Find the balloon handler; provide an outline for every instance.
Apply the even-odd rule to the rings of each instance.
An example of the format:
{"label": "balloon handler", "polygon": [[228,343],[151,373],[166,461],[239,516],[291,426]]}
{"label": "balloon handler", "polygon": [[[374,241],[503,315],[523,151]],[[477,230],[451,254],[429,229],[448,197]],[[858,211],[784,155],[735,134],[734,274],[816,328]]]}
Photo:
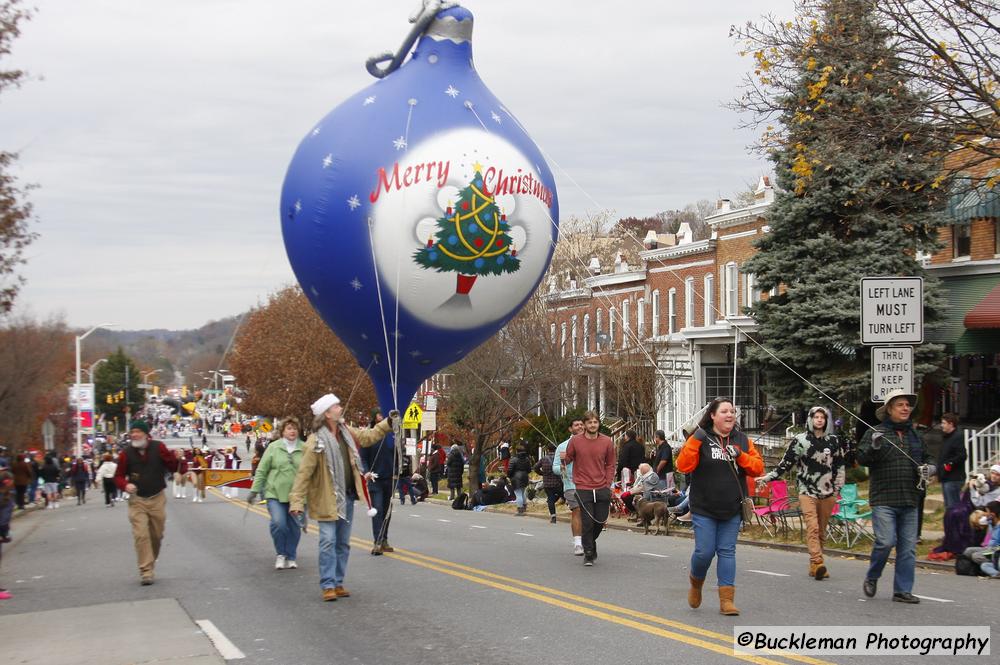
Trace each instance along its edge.
{"label": "balloon handler", "polygon": [[362,467],[358,447],[373,447],[392,431],[392,423],[399,418],[399,411],[391,411],[388,418],[367,429],[352,428],[342,420],[343,408],[338,397],[331,393],[322,396],[311,405],[314,432],[306,441],[302,458],[289,498],[291,516],[298,518],[308,505],[309,513],[319,526],[319,570],[323,601],[334,601],[351,596],[343,586],[350,550],[350,541],[355,501],[359,496],[359,487],[366,502],[369,517],[375,515],[362,474]]}

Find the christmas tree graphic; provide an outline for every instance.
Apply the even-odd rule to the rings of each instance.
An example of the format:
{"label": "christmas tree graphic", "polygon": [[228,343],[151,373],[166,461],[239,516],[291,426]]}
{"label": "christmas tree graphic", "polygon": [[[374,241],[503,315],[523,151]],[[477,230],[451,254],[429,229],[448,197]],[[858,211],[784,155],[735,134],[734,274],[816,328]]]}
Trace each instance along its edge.
{"label": "christmas tree graphic", "polygon": [[435,235],[427,239],[426,245],[415,252],[414,258],[422,267],[440,272],[458,272],[456,294],[467,296],[479,276],[516,272],[521,266],[510,235],[510,226],[496,204],[494,197],[486,191],[483,183],[482,166],[478,163],[473,166],[475,172],[472,182],[461,192],[457,205],[448,207],[444,215],[437,220],[437,230]]}

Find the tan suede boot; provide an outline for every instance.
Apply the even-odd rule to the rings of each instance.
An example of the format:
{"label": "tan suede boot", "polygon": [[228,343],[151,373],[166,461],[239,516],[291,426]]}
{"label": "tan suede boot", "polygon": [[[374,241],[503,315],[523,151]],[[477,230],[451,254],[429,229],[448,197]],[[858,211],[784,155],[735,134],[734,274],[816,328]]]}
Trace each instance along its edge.
{"label": "tan suede boot", "polygon": [[739,616],[739,611],[734,604],[735,586],[720,586],[719,589],[720,609],[720,613],[727,616]]}
{"label": "tan suede boot", "polygon": [[702,588],[704,583],[704,579],[698,579],[689,575],[690,585],[691,585],[688,594],[688,603],[691,608],[698,608],[702,601]]}
{"label": "tan suede boot", "polygon": [[812,570],[811,575],[818,581],[823,579],[829,577],[825,563],[821,560],[819,563],[814,565],[814,569]]}
{"label": "tan suede boot", "polygon": [[810,561],[809,568],[809,576],[815,578],[817,572],[818,564],[815,563]]}

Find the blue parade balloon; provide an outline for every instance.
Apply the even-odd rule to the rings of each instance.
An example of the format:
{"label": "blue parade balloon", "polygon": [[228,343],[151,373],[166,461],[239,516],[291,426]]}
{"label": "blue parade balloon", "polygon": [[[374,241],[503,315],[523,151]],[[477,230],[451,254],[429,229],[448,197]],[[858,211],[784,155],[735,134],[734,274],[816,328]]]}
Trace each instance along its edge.
{"label": "blue parade balloon", "polygon": [[293,155],[281,193],[281,222],[286,251],[295,274],[310,302],[371,376],[383,411],[405,406],[426,377],[464,357],[508,322],[533,293],[549,264],[558,234],[558,201],[553,175],[536,145],[510,111],[486,87],[473,66],[471,43],[473,16],[464,7],[454,6],[425,16],[424,29],[409,60],[390,73],[372,73],[382,78],[344,101],[309,130]]}

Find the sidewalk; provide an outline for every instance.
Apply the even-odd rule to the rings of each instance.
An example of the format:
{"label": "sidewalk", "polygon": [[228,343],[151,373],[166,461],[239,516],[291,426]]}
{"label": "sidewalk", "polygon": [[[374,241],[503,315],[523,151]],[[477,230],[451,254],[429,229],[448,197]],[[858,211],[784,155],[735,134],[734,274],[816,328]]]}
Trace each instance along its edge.
{"label": "sidewalk", "polygon": [[[775,541],[765,541],[755,540],[740,536],[738,542],[742,544],[787,551],[809,552],[805,543],[794,543]],[[609,518],[604,528],[630,532],[643,535],[641,528],[623,519]],[[916,562],[916,566],[938,571],[954,571],[954,562],[941,562],[918,558]],[[824,547],[824,552],[829,555],[866,560],[870,559],[870,554]],[[672,520],[669,535],[693,539],[693,530],[689,527],[678,527],[677,522]],[[513,514],[514,503],[487,506],[485,510],[491,512]],[[943,538],[944,533],[925,529],[921,535],[925,543]],[[526,517],[549,520],[548,512],[531,512],[532,504],[529,501]],[[451,501],[447,500],[428,498],[427,502],[451,507]],[[557,522],[569,523],[569,514],[557,513]],[[512,510],[505,510],[504,506],[509,506]],[[895,557],[890,557],[890,562],[894,561]]]}
{"label": "sidewalk", "polygon": [[125,665],[150,662],[171,662],[186,665],[222,665],[226,662],[200,628],[174,599],[158,599],[138,602],[124,602],[2,616],[0,636],[5,661],[23,665],[59,663],[75,663],[81,665]]}

